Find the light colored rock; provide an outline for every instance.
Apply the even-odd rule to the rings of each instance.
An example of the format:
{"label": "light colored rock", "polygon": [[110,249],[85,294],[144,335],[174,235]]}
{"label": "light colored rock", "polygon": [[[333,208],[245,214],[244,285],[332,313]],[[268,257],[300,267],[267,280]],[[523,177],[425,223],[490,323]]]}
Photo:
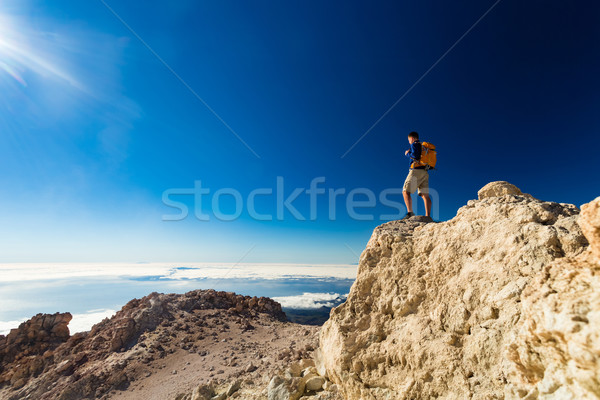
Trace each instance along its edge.
{"label": "light colored rock", "polygon": [[321,350],[319,347],[314,350],[313,355],[314,361],[313,361],[317,370],[318,374],[327,378],[327,371],[325,367],[325,365],[323,361],[323,355]]}
{"label": "light colored rock", "polygon": [[600,196],[593,201],[582,206],[579,222],[584,233],[590,243],[590,248],[596,257],[600,257]]}
{"label": "light colored rock", "polygon": [[345,400],[339,393],[333,392],[325,392],[321,391],[323,392],[319,392],[312,396],[307,397],[307,400],[309,399],[314,400]]}
{"label": "light colored rock", "polygon": [[[451,221],[427,224],[417,221],[392,221],[376,228],[360,258],[357,276],[346,302],[333,309],[320,334],[320,351],[314,354],[318,372],[324,370],[346,399],[428,399],[433,398],[464,399],[516,398],[534,391],[552,393],[560,377],[573,380],[557,398],[581,398],[595,390],[594,380],[598,375],[598,325],[600,308],[595,299],[600,285],[597,272],[588,264],[580,270],[573,268],[571,281],[559,266],[584,252],[588,244],[576,222],[580,211],[573,205],[545,202],[523,194],[513,185],[495,182],[481,189],[480,200],[469,201]],[[530,350],[539,345],[544,358],[538,363]],[[545,382],[536,382],[539,377],[551,375],[550,367],[557,371],[553,378],[544,378]],[[570,316],[596,322],[569,321]],[[597,221],[592,214],[584,220]],[[584,231],[598,232],[584,226]],[[559,303],[567,307],[561,312]],[[568,329],[580,331],[567,334]]]}
{"label": "light colored rock", "polygon": [[302,359],[300,362],[300,366],[303,370],[304,369],[308,367],[315,366],[315,362],[311,359]]}
{"label": "light colored rock", "polygon": [[303,377],[304,377],[310,374],[315,375],[319,374],[317,370],[313,365],[302,370],[301,375]]}
{"label": "light colored rock", "polygon": [[478,199],[481,200],[487,198],[494,197],[498,197],[506,195],[524,195],[518,187],[505,181],[495,181],[487,184],[478,191]]}
{"label": "light colored rock", "polygon": [[236,379],[235,381],[230,384],[226,392],[226,396],[230,396],[235,392],[241,387],[241,379]]}
{"label": "light colored rock", "polygon": [[556,399],[570,398],[585,399],[600,398],[600,255],[594,251],[600,244],[600,197],[584,206],[578,222],[590,243],[590,249],[578,257],[559,259],[544,267],[543,273],[539,274],[524,291],[522,297],[522,315],[527,316],[519,321],[508,348],[508,383],[505,394],[510,398],[522,397],[529,398]]}
{"label": "light colored rock", "polygon": [[325,384],[325,380],[323,377],[319,376],[311,376],[310,378],[306,380],[305,390],[317,391],[322,389],[324,382]]}
{"label": "light colored rock", "polygon": [[294,377],[300,377],[302,372],[302,369],[299,363],[293,363],[289,366],[288,370],[291,376]]}
{"label": "light colored rock", "polygon": [[286,369],[285,371],[284,369],[283,375],[282,377],[286,380],[291,380],[294,376],[291,371],[290,369]]}
{"label": "light colored rock", "polygon": [[286,380],[281,377],[276,375],[271,379],[267,388],[269,400],[296,400],[300,398],[304,392],[305,387],[305,383],[302,378],[294,377],[290,380]]}
{"label": "light colored rock", "polygon": [[214,388],[212,385],[208,384],[202,384],[198,386],[192,391],[191,398],[191,400],[211,400],[214,394]]}

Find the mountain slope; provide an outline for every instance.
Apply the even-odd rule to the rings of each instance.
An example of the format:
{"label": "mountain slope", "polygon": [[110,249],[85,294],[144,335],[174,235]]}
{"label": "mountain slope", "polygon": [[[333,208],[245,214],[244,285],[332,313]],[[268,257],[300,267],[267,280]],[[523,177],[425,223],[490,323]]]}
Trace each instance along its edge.
{"label": "mountain slope", "polygon": [[91,331],[69,335],[68,324],[72,316],[68,313],[49,315],[39,314],[12,331],[8,336],[0,336],[0,399],[57,399],[61,400],[118,398],[123,400],[138,399],[175,399],[178,394],[190,391],[202,384],[210,384],[216,388],[237,382],[236,396],[245,391],[260,392],[268,382],[268,378],[285,363],[309,357],[317,342],[318,327],[300,325],[287,321],[279,303],[264,297],[252,297],[209,289],[192,291],[184,294],[165,294],[153,293],[140,299],[131,300],[114,316],[95,325]]}

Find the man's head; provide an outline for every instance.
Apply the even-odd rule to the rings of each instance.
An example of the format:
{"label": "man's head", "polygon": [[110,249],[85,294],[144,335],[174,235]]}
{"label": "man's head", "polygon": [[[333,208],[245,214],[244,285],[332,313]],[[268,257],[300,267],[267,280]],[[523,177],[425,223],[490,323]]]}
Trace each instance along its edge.
{"label": "man's head", "polygon": [[417,132],[413,131],[408,134],[408,140],[410,144],[411,144],[418,140],[419,138],[419,136]]}

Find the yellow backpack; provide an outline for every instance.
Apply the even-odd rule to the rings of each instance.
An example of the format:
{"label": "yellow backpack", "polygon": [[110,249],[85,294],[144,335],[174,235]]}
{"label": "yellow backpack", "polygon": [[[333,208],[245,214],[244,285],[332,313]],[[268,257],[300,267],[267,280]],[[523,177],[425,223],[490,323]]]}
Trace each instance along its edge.
{"label": "yellow backpack", "polygon": [[424,164],[426,170],[435,169],[437,161],[437,154],[435,145],[429,142],[422,142],[421,145],[422,145],[421,156],[419,162],[413,163],[418,165],[416,166],[423,166]]}

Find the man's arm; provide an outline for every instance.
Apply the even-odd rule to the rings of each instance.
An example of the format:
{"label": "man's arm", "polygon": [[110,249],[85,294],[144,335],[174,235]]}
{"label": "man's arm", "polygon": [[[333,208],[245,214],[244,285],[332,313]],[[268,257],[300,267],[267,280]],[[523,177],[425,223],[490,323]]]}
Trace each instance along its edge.
{"label": "man's arm", "polygon": [[415,143],[411,144],[410,145],[410,149],[405,152],[405,156],[407,156],[407,157],[418,161],[419,159],[420,161],[421,151],[420,146],[418,147],[413,144]]}

